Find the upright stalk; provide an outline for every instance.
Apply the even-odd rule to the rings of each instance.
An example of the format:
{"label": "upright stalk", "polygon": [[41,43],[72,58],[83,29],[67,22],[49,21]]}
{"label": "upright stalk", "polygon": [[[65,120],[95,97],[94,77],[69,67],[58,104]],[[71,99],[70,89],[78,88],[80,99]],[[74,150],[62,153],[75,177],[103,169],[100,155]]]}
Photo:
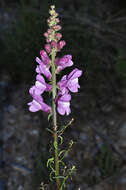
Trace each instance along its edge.
{"label": "upright stalk", "polygon": [[53,128],[54,134],[53,132],[54,142],[54,155],[55,153],[54,157],[55,161],[54,159],[55,163],[55,172],[56,182],[57,190],[59,190],[60,186],[60,181],[58,177],[59,175],[59,165],[58,150],[58,141],[57,126],[57,120],[56,109],[56,105],[55,100],[57,91],[56,93],[56,77],[55,62],[55,48],[53,48],[51,56],[52,64],[51,63],[52,67],[52,110],[53,124]]}

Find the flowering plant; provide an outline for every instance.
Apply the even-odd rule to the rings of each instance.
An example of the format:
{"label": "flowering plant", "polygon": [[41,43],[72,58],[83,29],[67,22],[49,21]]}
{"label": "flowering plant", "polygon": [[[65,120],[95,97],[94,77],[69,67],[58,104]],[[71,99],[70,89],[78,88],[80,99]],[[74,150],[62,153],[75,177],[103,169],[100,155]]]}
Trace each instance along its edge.
{"label": "flowering plant", "polygon": [[[56,75],[60,74],[62,70],[73,65],[72,56],[70,55],[66,55],[60,58],[58,57],[56,58],[57,53],[61,51],[61,50],[66,44],[65,40],[61,40],[62,34],[58,32],[61,30],[61,26],[58,24],[59,22],[58,14],[55,11],[55,6],[51,6],[51,9],[49,10],[50,16],[48,20],[47,20],[49,28],[44,34],[46,38],[46,44],[44,48],[45,50],[40,51],[40,58],[36,57],[36,61],[38,64],[36,68],[36,80],[35,85],[30,88],[29,92],[33,99],[28,105],[31,112],[36,112],[40,110],[49,113],[49,118],[52,116],[53,126],[53,130],[49,129],[47,130],[53,134],[54,143],[53,141],[54,152],[54,156],[48,159],[47,163],[47,167],[50,167],[51,171],[50,176],[50,180],[56,181],[56,186],[57,190],[62,190],[65,186],[66,181],[70,175],[71,175],[75,168],[75,165],[66,171],[66,166],[63,161],[63,159],[66,155],[72,146],[73,142],[74,141],[70,141],[68,150],[59,150],[59,139],[61,144],[63,143],[63,139],[62,135],[67,127],[72,123],[73,119],[65,126],[63,126],[59,131],[57,124],[57,112],[61,115],[69,115],[71,112],[70,106],[71,96],[70,92],[76,93],[80,87],[78,83],[78,78],[82,75],[82,71],[76,68],[69,74],[63,76],[59,82],[56,81]],[[52,92],[52,106],[46,104],[43,99],[42,94],[45,92]],[[60,167],[60,163],[64,169],[63,170],[63,174],[61,174]],[[44,185],[42,185],[43,190],[44,190]],[[58,109],[56,113],[56,108]]]}

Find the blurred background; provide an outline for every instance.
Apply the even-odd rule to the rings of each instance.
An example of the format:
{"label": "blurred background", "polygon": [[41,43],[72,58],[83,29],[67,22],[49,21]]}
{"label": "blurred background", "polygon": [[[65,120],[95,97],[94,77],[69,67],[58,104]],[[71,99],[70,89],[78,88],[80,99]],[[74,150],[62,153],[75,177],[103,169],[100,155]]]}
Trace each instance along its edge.
{"label": "blurred background", "polygon": [[[34,84],[36,72],[35,71],[36,66],[35,59],[39,54],[40,49],[44,48],[45,40],[43,34],[47,29],[47,22],[49,6],[54,2],[61,21],[63,38],[67,44],[60,55],[68,54],[72,54],[75,67],[83,70],[83,75],[80,79],[80,83],[81,87],[79,93],[73,94],[71,104],[72,114],[68,117],[62,117],[58,116],[59,125],[67,123],[71,118],[75,118],[73,124],[66,132],[64,136],[65,142],[65,147],[67,147],[70,139],[74,140],[73,148],[66,158],[66,163],[76,165],[77,169],[72,181],[68,181],[67,189],[70,190],[96,190],[125,190],[126,184],[126,100],[126,6],[126,2],[122,0],[99,0],[95,1],[89,0],[64,0],[60,1],[42,0],[0,0],[0,190],[26,190],[39,189],[42,181],[49,183],[48,172],[46,165],[46,161],[49,157],[48,151],[50,147],[51,135],[45,130],[48,125],[47,115],[43,113],[29,113],[27,103],[32,100],[27,90]],[[49,98],[45,96],[46,102],[50,102]],[[70,72],[72,68],[66,70],[63,72]],[[53,186],[49,185],[51,190]]]}

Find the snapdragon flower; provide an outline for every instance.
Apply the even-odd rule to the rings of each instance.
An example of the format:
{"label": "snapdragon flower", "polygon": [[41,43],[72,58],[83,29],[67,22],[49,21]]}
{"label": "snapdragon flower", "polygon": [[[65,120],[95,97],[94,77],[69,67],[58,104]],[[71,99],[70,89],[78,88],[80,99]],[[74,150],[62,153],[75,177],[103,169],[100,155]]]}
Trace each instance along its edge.
{"label": "snapdragon flower", "polygon": [[80,88],[80,86],[78,82],[78,78],[82,75],[82,71],[76,68],[68,75],[64,75],[61,80],[58,84],[61,92],[63,93],[61,94],[68,93],[66,92],[70,91],[74,93],[78,92],[78,88]]}
{"label": "snapdragon flower", "polygon": [[70,106],[71,95],[69,94],[65,94],[63,95],[59,94],[58,97],[57,101],[58,107],[57,105],[57,110],[60,115],[65,115],[66,112],[66,115],[69,115],[71,111]]}
{"label": "snapdragon flower", "polygon": [[47,113],[51,112],[51,107],[47,105],[47,104],[43,102],[43,99],[41,95],[32,94],[33,100],[32,101],[28,103],[29,107],[29,111],[33,112],[37,112],[37,111],[41,110],[45,112],[49,112]]}
{"label": "snapdragon flower", "polygon": [[48,78],[50,81],[52,76],[52,75],[49,69],[50,65],[48,64],[49,65],[45,64],[44,63],[44,62],[37,57],[36,56],[36,61],[39,65],[36,67],[36,71],[38,74],[42,74]]}
{"label": "snapdragon flower", "polygon": [[52,86],[46,83],[44,77],[42,75],[38,74],[36,77],[36,80],[35,85],[30,88],[29,92],[32,96],[33,92],[35,93],[33,94],[40,95],[45,91],[50,91],[52,87]]}
{"label": "snapdragon flower", "polygon": [[69,67],[73,65],[72,56],[70,55],[66,55],[60,58],[56,58],[55,64],[57,65],[57,71],[59,72],[67,67]]}
{"label": "snapdragon flower", "polygon": [[46,52],[47,51],[41,50],[40,52],[41,58],[44,64],[46,65],[50,64],[51,61]]}

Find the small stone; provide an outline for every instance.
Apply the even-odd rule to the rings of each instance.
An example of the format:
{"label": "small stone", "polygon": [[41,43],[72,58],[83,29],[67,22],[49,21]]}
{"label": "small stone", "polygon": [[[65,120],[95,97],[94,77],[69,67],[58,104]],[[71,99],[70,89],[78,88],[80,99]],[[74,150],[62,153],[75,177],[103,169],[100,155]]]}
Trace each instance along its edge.
{"label": "small stone", "polygon": [[9,119],[8,123],[10,124],[14,124],[15,122],[15,120],[13,119]]}
{"label": "small stone", "polygon": [[81,133],[80,135],[80,139],[85,141],[87,138],[87,137],[85,133]]}
{"label": "small stone", "polygon": [[38,115],[36,115],[33,117],[34,121],[40,120],[39,119]]}
{"label": "small stone", "polygon": [[124,123],[120,129],[119,131],[120,135],[121,138],[125,138],[126,140],[126,122],[124,122]]}
{"label": "small stone", "polygon": [[17,190],[23,190],[23,188],[20,184],[20,187],[19,185]]}
{"label": "small stone", "polygon": [[11,128],[11,129],[3,132],[4,141],[6,141],[14,135],[14,128]]}
{"label": "small stone", "polygon": [[11,114],[16,113],[16,107],[15,106],[10,104],[8,107],[8,112],[13,113]]}
{"label": "small stone", "polygon": [[27,121],[31,120],[31,116],[28,114],[27,113],[24,117]]}
{"label": "small stone", "polygon": [[114,120],[110,120],[109,123],[110,126],[114,126],[115,122]]}
{"label": "small stone", "polygon": [[20,164],[16,163],[12,163],[11,165],[13,169],[19,172],[23,175],[26,176],[32,173],[32,170]]}
{"label": "small stone", "polygon": [[5,183],[3,182],[5,181],[0,180],[0,190],[4,190]]}
{"label": "small stone", "polygon": [[126,148],[126,123],[125,121],[119,131],[119,138],[120,138],[118,142],[120,147],[125,148]]}
{"label": "small stone", "polygon": [[29,130],[30,135],[37,136],[39,135],[39,131],[35,129],[30,131]]}
{"label": "small stone", "polygon": [[102,111],[106,113],[108,113],[112,111],[113,107],[112,105],[105,105],[102,107]]}
{"label": "small stone", "polygon": [[125,176],[121,177],[121,179],[119,181],[120,184],[124,185],[125,184],[126,186],[126,176]]}

